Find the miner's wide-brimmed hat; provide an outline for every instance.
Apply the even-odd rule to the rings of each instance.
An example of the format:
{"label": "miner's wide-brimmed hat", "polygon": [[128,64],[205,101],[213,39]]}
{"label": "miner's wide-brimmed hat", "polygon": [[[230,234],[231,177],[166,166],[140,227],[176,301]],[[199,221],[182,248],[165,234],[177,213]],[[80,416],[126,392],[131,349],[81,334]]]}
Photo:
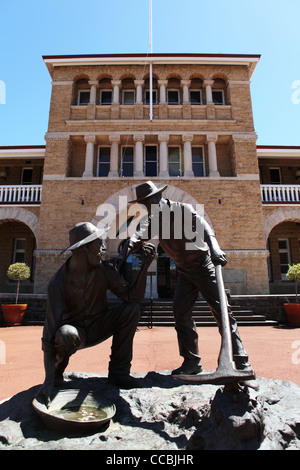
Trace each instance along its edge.
{"label": "miner's wide-brimmed hat", "polygon": [[162,187],[157,187],[152,181],[148,181],[145,183],[139,184],[136,188],[136,198],[135,200],[129,201],[129,203],[140,202],[160,192],[164,191],[167,187],[167,184]]}
{"label": "miner's wide-brimmed hat", "polygon": [[69,239],[70,243],[69,247],[62,251],[61,253],[70,250],[74,250],[82,246],[102,237],[109,229],[110,227],[98,229],[96,226],[89,222],[81,222],[72,227],[69,232]]}

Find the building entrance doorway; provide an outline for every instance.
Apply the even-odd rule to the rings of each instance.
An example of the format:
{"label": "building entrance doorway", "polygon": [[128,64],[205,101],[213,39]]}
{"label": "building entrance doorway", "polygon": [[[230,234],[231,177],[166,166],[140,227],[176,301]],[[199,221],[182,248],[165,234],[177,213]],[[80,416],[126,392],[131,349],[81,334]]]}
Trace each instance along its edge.
{"label": "building entrance doorway", "polygon": [[175,290],[177,279],[177,271],[175,263],[171,258],[167,255],[159,244],[157,248],[157,291],[158,297],[168,299],[173,298]]}

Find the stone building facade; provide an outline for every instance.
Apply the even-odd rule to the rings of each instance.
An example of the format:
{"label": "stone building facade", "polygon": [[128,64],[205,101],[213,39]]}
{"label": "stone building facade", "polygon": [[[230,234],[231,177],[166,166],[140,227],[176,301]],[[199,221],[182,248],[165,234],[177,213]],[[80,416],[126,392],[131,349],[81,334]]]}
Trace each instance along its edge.
{"label": "stone building facade", "polygon": [[[288,239],[289,257],[298,260],[300,232],[297,246],[299,200],[291,201],[291,192],[282,200],[282,185],[297,187],[297,162],[300,170],[300,149],[257,148],[249,83],[260,56],[230,55],[174,54],[124,55],[46,56],[44,60],[53,81],[45,148],[0,148],[0,189],[0,229],[4,266],[18,257],[32,258],[33,276],[28,285],[36,294],[45,292],[50,278],[69,254],[59,255],[68,244],[68,231],[78,221],[90,221],[96,225],[105,219],[104,207],[112,207],[115,220],[109,220],[119,228],[130,220],[128,211],[120,212],[120,201],[135,199],[135,185],[151,179],[158,185],[168,185],[165,195],[171,199],[202,206],[204,216],[214,229],[221,247],[227,252],[228,264],[224,270],[225,283],[233,294],[263,294],[286,285],[282,276],[283,264],[283,239]],[[155,240],[158,255],[150,267],[147,295],[170,297],[176,281],[176,269]],[[109,237],[107,243],[110,256],[118,253],[124,237]],[[133,276],[139,260],[134,258],[128,260],[128,275]],[[4,267],[0,273],[1,291],[7,291],[10,287],[4,279]],[[280,224],[287,221],[286,228]]]}

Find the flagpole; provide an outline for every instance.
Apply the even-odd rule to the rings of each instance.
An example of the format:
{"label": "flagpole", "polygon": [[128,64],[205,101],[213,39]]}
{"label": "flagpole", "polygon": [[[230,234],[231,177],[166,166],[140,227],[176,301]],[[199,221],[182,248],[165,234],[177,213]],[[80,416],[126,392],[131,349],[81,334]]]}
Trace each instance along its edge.
{"label": "flagpole", "polygon": [[[150,88],[149,95],[150,101],[149,112],[150,110],[149,117],[150,121],[154,120],[153,119],[153,77],[152,62],[150,57],[150,61],[149,80]],[[149,0],[149,53],[152,54],[152,0]]]}

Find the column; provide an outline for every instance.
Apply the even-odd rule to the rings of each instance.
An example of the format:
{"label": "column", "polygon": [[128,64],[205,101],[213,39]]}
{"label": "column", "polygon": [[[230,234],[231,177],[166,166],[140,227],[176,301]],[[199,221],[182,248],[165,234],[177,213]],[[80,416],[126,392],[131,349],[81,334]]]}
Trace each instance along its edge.
{"label": "column", "polygon": [[134,135],[135,146],[134,167],[134,176],[137,177],[143,177],[144,175],[144,166],[143,149],[144,135]]}
{"label": "column", "polygon": [[88,104],[92,104],[95,105],[96,103],[96,94],[98,82],[96,81],[89,81],[90,87],[91,85],[90,94],[90,103]]}
{"label": "column", "polygon": [[87,119],[95,119],[96,111],[95,104],[96,106],[96,94],[98,82],[96,81],[89,81],[90,87],[91,85],[90,92],[90,99],[89,103],[87,107]]}
{"label": "column", "polygon": [[159,136],[158,134],[158,140],[160,144],[159,165],[159,177],[166,178],[170,177],[169,176],[168,165],[168,145],[169,135],[164,134],[160,134]]}
{"label": "column", "polygon": [[109,172],[108,177],[118,177],[119,175],[119,149],[120,135],[110,135],[108,140],[112,143],[111,146],[110,168]]}
{"label": "column", "polygon": [[189,94],[189,89],[191,82],[190,80],[181,80],[181,84],[183,88],[183,104],[185,104],[190,103]]}
{"label": "column", "polygon": [[205,80],[204,79],[203,84],[206,88],[206,104],[211,104],[213,103],[212,92],[212,85],[213,87],[214,80]]}
{"label": "column", "polygon": [[121,80],[112,80],[111,83],[113,87],[113,103],[111,104],[119,104],[119,99]]}
{"label": "column", "polygon": [[159,103],[166,103],[166,87],[168,83],[168,80],[158,80],[157,82],[160,88],[160,98]]}
{"label": "column", "polygon": [[183,118],[186,119],[191,119],[192,116],[191,111],[191,107],[189,94],[189,90],[191,82],[190,80],[181,80],[181,84],[183,88],[183,101],[182,108]]}
{"label": "column", "polygon": [[218,139],[218,135],[207,135],[206,140],[208,144],[208,152],[209,172],[209,176],[214,177],[218,177],[220,176],[217,165],[217,164],[216,143]]}
{"label": "column", "polygon": [[192,167],[192,150],[191,143],[193,139],[193,135],[184,135],[183,134],[182,139],[184,143],[184,177],[193,177],[194,175]]}
{"label": "column", "polygon": [[140,104],[143,103],[142,91],[143,89],[144,80],[135,80],[134,83],[136,87],[136,104]]}
{"label": "column", "polygon": [[206,88],[206,110],[207,118],[210,119],[215,119],[215,106],[213,102],[212,92],[212,88],[214,81],[212,80],[204,80],[204,82],[203,83]]}
{"label": "column", "polygon": [[85,177],[92,177],[93,175],[94,155],[94,145],[96,141],[96,137],[94,136],[85,136],[84,139],[87,144],[86,147],[86,151],[85,168],[84,172],[82,176]]}

